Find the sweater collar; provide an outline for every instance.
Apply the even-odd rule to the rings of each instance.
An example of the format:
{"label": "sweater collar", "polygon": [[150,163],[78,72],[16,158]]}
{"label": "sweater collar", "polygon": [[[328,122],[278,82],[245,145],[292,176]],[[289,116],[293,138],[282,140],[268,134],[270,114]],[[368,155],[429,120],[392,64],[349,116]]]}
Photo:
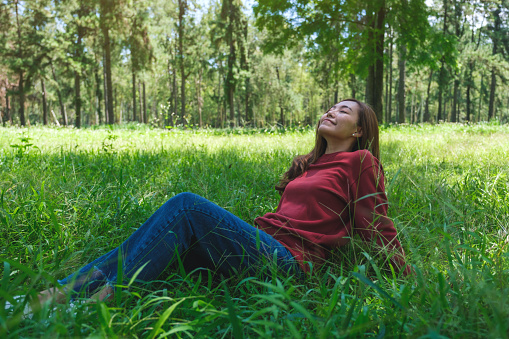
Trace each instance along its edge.
{"label": "sweater collar", "polygon": [[340,151],[336,152],[327,154],[323,154],[316,162],[317,163],[322,163],[331,161],[339,157],[344,155],[346,153],[350,153],[352,152],[343,151]]}

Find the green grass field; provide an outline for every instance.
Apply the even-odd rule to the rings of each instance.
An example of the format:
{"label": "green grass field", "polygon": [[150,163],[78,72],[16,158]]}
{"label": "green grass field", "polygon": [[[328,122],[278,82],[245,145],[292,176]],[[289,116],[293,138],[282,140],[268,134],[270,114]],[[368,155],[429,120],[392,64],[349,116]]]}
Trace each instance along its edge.
{"label": "green grass field", "polygon": [[[275,210],[279,197],[273,186],[295,155],[309,152],[314,141],[314,130],[164,131],[131,125],[110,129],[0,128],[0,253],[2,265],[0,288],[0,337],[191,337],[272,337],[276,338],[385,337],[409,337],[506,338],[509,333],[509,127],[494,124],[464,125],[436,125],[388,127],[381,131],[381,158],[386,176],[386,188],[390,203],[389,214],[397,227],[410,264],[414,266],[416,274],[407,278],[398,276],[384,265],[357,239],[336,254],[334,260],[303,282],[274,272],[271,279],[239,275],[225,280],[205,274],[187,274],[178,268],[149,285],[132,285],[107,303],[48,306],[36,310],[31,318],[21,316],[30,297],[14,301],[13,296],[36,293],[122,242],[165,201],[180,192],[189,191],[203,196],[251,223],[256,216]],[[4,311],[5,300],[15,304],[14,310]]]}

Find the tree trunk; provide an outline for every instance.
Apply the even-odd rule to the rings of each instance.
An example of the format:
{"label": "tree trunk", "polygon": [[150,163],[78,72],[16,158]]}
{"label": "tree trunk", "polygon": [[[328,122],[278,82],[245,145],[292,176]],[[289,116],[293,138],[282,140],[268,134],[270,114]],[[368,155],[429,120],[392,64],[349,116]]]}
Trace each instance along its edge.
{"label": "tree trunk", "polygon": [[458,74],[455,74],[455,77],[453,91],[453,102],[451,112],[451,117],[450,122],[455,122],[459,121],[458,103],[459,89],[459,83]]}
{"label": "tree trunk", "polygon": [[367,103],[373,107],[374,101],[374,88],[373,90],[374,82],[374,78],[375,74],[374,69],[374,65],[370,65],[368,68],[368,76],[366,80],[366,84],[365,99],[366,103]]}
{"label": "tree trunk", "polygon": [[181,62],[181,104],[180,102],[181,108],[181,122],[184,126],[186,122],[185,118],[186,110],[186,87],[185,89],[186,81],[186,77],[184,71],[185,70],[183,62]]}
{"label": "tree trunk", "polygon": [[[437,122],[442,120],[442,101],[446,78],[445,62],[445,58],[442,54],[441,61],[441,66],[439,76],[439,82],[438,91],[439,89],[438,97],[439,105],[438,107]],[[444,15],[443,33],[445,37],[447,35],[448,25],[447,18],[448,20],[448,4],[449,0],[443,0]],[[445,117],[445,112],[444,115]]]}
{"label": "tree trunk", "polygon": [[416,123],[415,110],[415,104],[416,98],[415,100],[416,92],[417,88],[416,87],[414,91],[412,91],[411,101],[410,114],[410,123],[412,124]]}
{"label": "tree trunk", "polygon": [[[160,119],[159,114],[158,107],[159,105],[157,95],[152,102],[152,110],[155,114],[155,116],[157,119],[157,121],[158,127],[162,127],[161,124],[161,123],[163,119]],[[161,115],[162,117],[162,114]]]}
{"label": "tree trunk", "polygon": [[164,118],[164,127],[169,126],[173,126],[172,121],[172,117],[171,112],[173,108],[173,90],[171,78],[172,74],[171,61],[171,53],[170,51],[170,56],[168,59],[167,69],[168,75],[169,97],[166,103],[168,107],[166,111],[166,115]]}
{"label": "tree trunk", "polygon": [[483,98],[482,91],[484,79],[485,73],[483,72],[485,71],[481,72],[481,77],[479,95],[479,105],[477,117],[476,121],[479,122],[481,117],[482,105],[482,100]]}
{"label": "tree trunk", "polygon": [[283,92],[281,88],[280,78],[279,69],[280,68],[276,67],[276,72],[278,83],[280,95],[279,96],[280,115],[280,121],[282,126],[286,125],[285,124],[284,117],[283,96],[282,98]]}
{"label": "tree trunk", "polygon": [[6,93],[6,106],[5,113],[6,111],[6,116],[4,120],[4,125],[6,120],[12,125],[12,121],[10,111],[10,106],[9,97]]}
{"label": "tree trunk", "polygon": [[[454,75],[453,96],[453,100],[451,112],[451,117],[450,122],[459,122],[459,88],[460,84],[459,75],[456,70]],[[463,35],[463,30],[460,23],[462,15],[462,9],[461,2],[454,0],[454,14],[453,19],[455,30],[455,34],[459,42]]]}
{"label": "tree trunk", "polygon": [[[114,110],[115,111],[116,111],[118,106],[118,99],[117,92],[117,88],[114,88],[113,92],[114,106],[113,104]],[[120,111],[118,118],[118,123],[121,123],[122,119],[122,115]]]}
{"label": "tree trunk", "polygon": [[60,127],[60,124],[57,117],[56,116],[53,110],[51,110],[51,113],[54,119],[55,123],[57,126],[58,127]]}
{"label": "tree trunk", "polygon": [[250,96],[250,78],[248,75],[245,80],[246,91],[245,92],[245,115],[246,123],[248,123],[252,121],[253,119],[252,113],[250,107],[250,100],[249,102]]}
{"label": "tree trunk", "polygon": [[139,111],[139,117],[138,122],[143,123],[143,102],[142,91],[142,87],[141,83],[138,78],[138,88],[139,106],[140,104]]}
{"label": "tree trunk", "polygon": [[96,97],[97,103],[96,108],[98,124],[102,124],[102,116],[101,103],[102,99],[101,84],[99,72],[97,67],[94,72],[95,73],[96,91]]}
{"label": "tree trunk", "polygon": [[234,99],[234,89],[231,87],[229,87],[228,90],[228,99],[229,113],[230,127],[234,127],[235,125],[235,118]]}
{"label": "tree trunk", "polygon": [[375,99],[373,108],[374,108],[379,123],[383,123],[383,77],[384,57],[383,50],[384,52],[385,24],[385,1],[382,1],[381,6],[377,14],[376,35],[375,33],[376,45],[376,54],[377,58],[375,62],[375,94],[374,99]]}
{"label": "tree trunk", "polygon": [[186,83],[186,79],[184,59],[184,50],[183,46],[184,36],[184,18],[187,7],[187,0],[179,0],[178,3],[179,10],[178,21],[178,57],[180,69],[181,77],[181,123],[185,126],[186,102],[186,89],[185,87]]}
{"label": "tree trunk", "polygon": [[178,96],[177,77],[177,73],[176,64],[173,70],[173,105],[172,110],[173,110],[171,119],[170,121],[172,125],[177,121],[172,119],[174,118],[177,119],[178,109]]}
{"label": "tree trunk", "polygon": [[443,119],[442,118],[442,113],[443,93],[445,85],[445,63],[443,58],[442,58],[440,71],[439,76],[438,97],[438,103],[437,122],[438,122]]}
{"label": "tree trunk", "polygon": [[445,97],[444,100],[443,106],[444,110],[444,119],[445,117],[445,112],[447,111],[446,109],[448,100],[447,99],[449,98]]}
{"label": "tree trunk", "polygon": [[202,113],[203,99],[201,95],[201,87],[203,70],[200,66],[200,68],[198,72],[197,91],[197,101],[199,120],[199,127],[202,128],[203,126]]}
{"label": "tree trunk", "polygon": [[405,79],[406,57],[406,45],[400,46],[400,50],[398,62],[399,75],[398,88],[398,123],[405,123],[405,115],[406,111],[405,102]]}
{"label": "tree trunk", "polygon": [[64,126],[68,126],[69,122],[65,104],[63,106],[63,114]]}
{"label": "tree trunk", "polygon": [[[25,119],[24,104],[25,100],[24,85],[24,73],[22,69],[19,69],[18,73],[19,75],[18,91],[20,107],[19,108],[20,122],[21,126],[25,126]],[[17,27],[18,43],[18,56],[21,60],[23,58],[21,50],[21,43],[22,45],[21,36],[21,30],[19,21],[19,17],[18,8],[19,4],[16,0],[15,5],[16,23]]]}
{"label": "tree trunk", "polygon": [[467,74],[466,78],[467,78],[466,99],[466,121],[470,121],[471,119],[471,91],[473,83],[473,72],[474,64],[471,60],[469,63],[468,69],[466,70]]}
{"label": "tree trunk", "polygon": [[[389,71],[387,68],[385,71],[385,92],[384,90],[385,97],[384,101],[385,107],[384,106],[385,112],[384,122],[388,123],[389,119],[387,115],[388,113],[388,103],[389,97],[388,99],[389,91],[389,87],[388,89],[389,83]],[[385,54],[389,54],[389,50],[386,50]],[[389,69],[390,67],[390,55],[389,57]]]}
{"label": "tree trunk", "polygon": [[392,112],[392,99],[393,79],[393,65],[392,67],[393,61],[393,43],[392,39],[390,44],[389,67],[389,81],[388,88],[389,86],[388,103],[388,112],[386,113],[387,117],[386,123],[388,124],[391,120]]}
{"label": "tree trunk", "polygon": [[132,73],[132,88],[133,112],[133,121],[137,121],[137,115],[136,108],[137,110],[136,98],[136,75],[133,68]]}
{"label": "tree trunk", "polygon": [[100,26],[104,40],[103,42],[104,60],[105,88],[105,100],[107,123],[110,124],[114,124],[113,95],[112,79],[111,60],[111,45],[109,33],[110,28],[109,26],[110,16],[112,12],[112,6],[114,6],[113,1],[104,0],[100,0],[100,12],[101,16],[100,21]]}
{"label": "tree trunk", "polygon": [[144,80],[142,84],[143,90],[143,121],[146,125],[148,123],[147,114],[146,96],[146,86]]}
{"label": "tree trunk", "polygon": [[[372,107],[374,106],[374,88],[375,66],[373,61],[368,67],[368,75],[366,81],[365,97],[365,101]],[[368,36],[368,53],[372,53],[372,57],[369,58],[372,60],[376,57],[374,50],[375,50],[374,45],[374,41],[375,17],[373,13],[372,9],[368,8],[367,10],[366,21],[369,25],[367,34]]]}
{"label": "tree trunk", "polygon": [[75,116],[76,114],[75,120],[75,124],[76,128],[80,128],[81,126],[81,96],[80,90],[81,92],[80,85],[80,76],[79,71],[75,71],[75,77],[74,81],[75,85]]}
{"label": "tree trunk", "polygon": [[376,9],[376,14],[368,14],[368,22],[370,22],[372,26],[368,34],[368,41],[372,46],[374,54],[374,63],[368,67],[368,77],[366,83],[366,102],[372,106],[376,114],[379,123],[383,123],[383,104],[382,100],[383,88],[383,56],[384,34],[385,10],[385,1],[381,1],[380,7]]}
{"label": "tree trunk", "polygon": [[350,80],[349,82],[351,90],[351,98],[355,98],[356,96],[356,79],[355,74],[351,73],[350,74]]}
{"label": "tree trunk", "polygon": [[107,124],[109,123],[108,102],[110,98],[108,97],[107,92],[108,85],[107,84],[107,80],[105,62],[105,55],[103,52],[103,88],[104,98],[105,118],[105,123]]}
{"label": "tree trunk", "polygon": [[419,105],[420,121],[421,125],[423,122],[423,113],[424,109],[423,108],[423,104],[424,102],[422,92],[421,95]]}
{"label": "tree trunk", "polygon": [[[252,119],[250,112],[249,100],[250,96],[250,86],[249,63],[249,48],[247,47],[248,39],[248,24],[247,20],[242,20],[242,25],[243,29],[242,32],[240,53],[241,57],[240,56],[241,62],[241,68],[245,74],[245,94],[244,98],[245,116],[245,124],[249,124]],[[239,110],[239,116],[240,114],[240,108]]]}
{"label": "tree trunk", "polygon": [[42,97],[43,109],[43,125],[47,125],[48,123],[47,101],[47,95],[45,87],[45,83],[43,78],[41,78]]}
{"label": "tree trunk", "polygon": [[466,121],[470,121],[471,107],[471,98],[470,93],[471,89],[470,85],[467,86],[466,95]]}
{"label": "tree trunk", "polygon": [[[500,6],[492,12],[494,18],[494,22],[492,36],[491,36],[493,44],[492,53],[494,57],[498,52],[499,36],[502,32],[500,27],[502,23],[500,16],[501,11]],[[495,67],[492,67],[491,72],[491,77],[490,92],[488,114],[488,121],[495,117],[495,110],[496,88],[496,71]]]}
{"label": "tree trunk", "polygon": [[25,126],[26,125],[25,116],[25,108],[24,110],[25,103],[24,82],[24,72],[21,71],[19,74],[19,81],[18,85],[19,97],[19,110],[20,122],[21,126]]}
{"label": "tree trunk", "polygon": [[59,88],[59,84],[57,80],[56,74],[53,64],[51,63],[52,72],[53,78],[57,86],[56,90],[58,99],[59,100],[60,112],[63,120],[64,126],[67,126],[68,125],[67,121],[67,117],[64,106],[62,97],[61,92]]}
{"label": "tree trunk", "polygon": [[217,94],[218,102],[218,108],[217,106],[218,114],[218,122],[220,127],[223,128],[224,128],[223,118],[221,106],[222,106],[221,103],[222,102],[221,97],[221,91],[222,85],[221,81],[222,71],[221,73],[222,66],[222,62],[218,63],[218,96]]}
{"label": "tree trunk", "polygon": [[490,94],[489,100],[488,117],[488,121],[494,118],[494,113],[496,90],[496,74],[494,66],[491,71],[491,75]]}
{"label": "tree trunk", "polygon": [[[228,71],[226,79],[226,91],[229,109],[229,113],[230,127],[235,127],[235,118],[234,97],[235,89],[234,68],[236,59],[236,55],[235,40],[233,31],[234,29],[232,20],[228,17],[228,24],[226,30],[227,40],[229,45],[228,64]],[[231,12],[233,6],[231,1],[228,1],[229,7],[229,12]]]}
{"label": "tree trunk", "polygon": [[[119,107],[119,124],[120,124],[125,121],[127,121],[128,115],[126,108],[124,100],[121,100]],[[116,93],[114,94],[117,95]],[[115,91],[116,92],[116,88]]]}
{"label": "tree trunk", "polygon": [[105,27],[103,32],[105,39],[104,45],[105,55],[105,62],[106,84],[107,110],[108,124],[114,124],[113,98],[112,84],[111,61],[111,47],[109,35],[109,28]]}
{"label": "tree trunk", "polygon": [[424,117],[423,118],[424,122],[429,122],[430,120],[429,105],[430,93],[430,89],[432,80],[433,70],[432,71],[431,69],[430,74],[428,81],[427,91],[425,103]]}
{"label": "tree trunk", "polygon": [[[75,73],[75,77],[74,81],[75,89],[75,124],[76,128],[81,128],[81,104],[82,106],[81,97],[81,90],[80,86],[81,78],[81,70],[79,66]],[[82,38],[84,34],[84,29],[79,23],[77,28],[78,34],[77,38],[76,47],[75,58],[78,63],[81,64],[82,60],[81,52]],[[78,18],[81,19],[83,12],[83,7],[78,12]]]}

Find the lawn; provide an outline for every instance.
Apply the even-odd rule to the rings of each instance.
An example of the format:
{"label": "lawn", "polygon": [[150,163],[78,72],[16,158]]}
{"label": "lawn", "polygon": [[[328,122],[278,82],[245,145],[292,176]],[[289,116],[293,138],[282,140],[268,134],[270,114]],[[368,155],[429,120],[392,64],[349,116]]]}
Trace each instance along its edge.
{"label": "lawn", "polygon": [[[132,337],[188,336],[209,337],[380,337],[508,337],[509,330],[509,126],[493,124],[394,125],[381,130],[381,157],[386,177],[386,189],[390,204],[389,213],[400,233],[400,239],[416,274],[409,277],[398,276],[357,239],[336,254],[330,264],[318,269],[304,281],[272,272],[270,278],[250,277],[242,273],[227,279],[209,274],[185,272],[177,267],[151,284],[129,286],[107,303],[45,306],[35,311],[32,317],[23,317],[23,310],[29,298],[13,301],[13,296],[34,295],[108,250],[117,246],[167,200],[178,193],[187,191],[199,194],[250,222],[257,216],[276,209],[279,196],[274,189],[275,184],[294,156],[308,152],[314,143],[314,131],[309,129],[275,130],[163,130],[131,125],[109,128],[66,129],[62,128],[0,128],[0,274],[0,337],[46,337],[67,336]],[[14,310],[4,311],[5,300],[15,304]]]}

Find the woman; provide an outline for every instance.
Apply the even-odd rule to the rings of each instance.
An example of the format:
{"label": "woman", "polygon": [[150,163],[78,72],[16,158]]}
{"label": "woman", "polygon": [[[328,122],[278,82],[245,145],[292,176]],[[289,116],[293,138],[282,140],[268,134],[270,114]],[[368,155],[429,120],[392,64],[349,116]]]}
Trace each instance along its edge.
{"label": "woman", "polygon": [[40,296],[41,302],[55,295],[58,302],[66,299],[66,293],[89,295],[99,290],[93,297],[102,300],[114,291],[111,286],[120,281],[127,281],[134,276],[141,281],[155,280],[179,256],[186,268],[207,267],[226,275],[236,271],[247,270],[251,273],[257,272],[257,265],[266,258],[275,258],[279,269],[299,275],[308,270],[311,264],[320,264],[327,259],[332,249],[345,245],[356,232],[363,239],[395,252],[391,260],[397,270],[404,268],[404,252],[396,237],[397,232],[388,217],[383,174],[379,161],[379,143],[378,124],[375,113],[369,106],[354,99],[347,99],[333,106],[320,119],[317,127],[315,147],[309,154],[297,157],[276,187],[282,196],[276,211],[255,219],[255,226],[250,225],[222,208],[194,194],[182,193],[169,200],[119,247],[90,263],[74,274],[60,281],[65,290],[53,289],[42,292]]}

